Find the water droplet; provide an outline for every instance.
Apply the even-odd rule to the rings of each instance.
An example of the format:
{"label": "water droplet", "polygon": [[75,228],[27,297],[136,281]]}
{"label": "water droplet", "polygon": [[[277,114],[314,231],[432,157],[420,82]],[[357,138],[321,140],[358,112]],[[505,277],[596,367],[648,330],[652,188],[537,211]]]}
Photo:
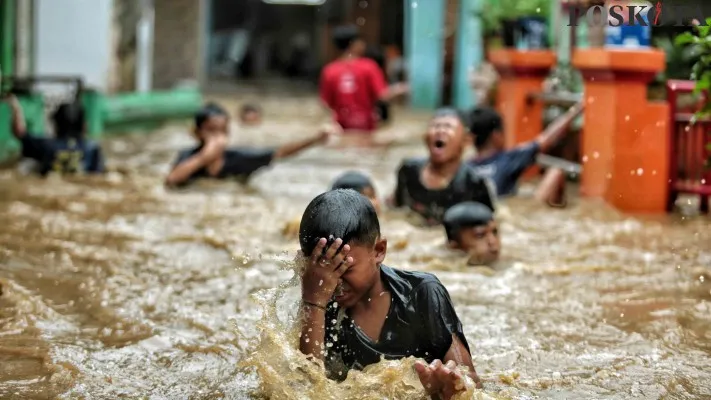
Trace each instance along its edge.
{"label": "water droplet", "polygon": [[637,171],[636,170],[638,176],[639,176],[643,175],[643,171],[644,172],[642,168],[638,168]]}
{"label": "water droplet", "polygon": [[322,286],[323,282],[323,280],[320,280],[319,285],[320,286]]}
{"label": "water droplet", "polygon": [[624,313],[621,313],[620,316],[622,319],[624,317]]}
{"label": "water droplet", "polygon": [[612,178],[612,174],[610,173],[609,172],[606,176],[607,179],[611,179]]}
{"label": "water droplet", "polygon": [[312,332],[312,328],[310,328],[309,327],[308,332]]}
{"label": "water droplet", "polygon": [[540,13],[541,12],[541,8],[539,7],[536,8],[536,13]]}
{"label": "water droplet", "polygon": [[705,279],[703,275],[699,277],[700,282],[704,282],[705,280]]}
{"label": "water droplet", "polygon": [[625,121],[629,121],[630,120],[630,116],[628,115],[625,116]]}
{"label": "water droplet", "polygon": [[691,127],[687,125],[685,128],[685,132],[689,132],[691,128]]}
{"label": "water droplet", "polygon": [[528,121],[528,117],[524,117],[523,120],[524,123],[527,123]]}
{"label": "water droplet", "polygon": [[591,97],[588,97],[588,102],[590,103],[594,103],[595,99],[593,96],[589,96]]}
{"label": "water droplet", "polygon": [[700,181],[702,185],[705,185],[706,184],[706,180],[705,179],[701,179],[701,181]]}
{"label": "water droplet", "polygon": [[657,173],[656,169],[655,171],[654,169],[652,172],[652,175],[656,175]]}
{"label": "water droplet", "polygon": [[357,20],[357,24],[361,26],[363,26],[365,23],[365,18],[361,17],[360,16]]}
{"label": "water droplet", "polygon": [[310,341],[310,340],[308,337],[303,340],[307,343],[311,342]]}
{"label": "water droplet", "polygon": [[594,152],[593,154],[593,158],[597,159],[597,157],[598,159],[600,155],[599,152]]}
{"label": "water droplet", "polygon": [[582,158],[582,162],[585,163],[589,162],[588,161],[588,156],[586,155],[585,154]]}

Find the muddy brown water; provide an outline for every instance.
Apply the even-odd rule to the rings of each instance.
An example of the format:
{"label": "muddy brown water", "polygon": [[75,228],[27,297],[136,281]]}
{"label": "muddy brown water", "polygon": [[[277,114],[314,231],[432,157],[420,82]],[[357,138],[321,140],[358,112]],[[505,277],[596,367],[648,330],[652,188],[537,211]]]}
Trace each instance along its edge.
{"label": "muddy brown water", "polygon": [[[170,127],[150,135],[121,136],[103,142],[113,171],[105,177],[43,180],[6,169],[0,172],[0,399],[80,398],[227,399],[257,398],[342,399],[423,398],[409,360],[380,365],[339,385],[322,379],[297,355],[292,326],[298,295],[289,263],[298,245],[294,238],[282,235],[286,223],[298,218],[310,199],[324,190],[337,175],[352,168],[371,172],[382,197],[394,187],[394,170],[402,157],[423,154],[420,138],[426,119],[397,112],[398,125],[386,129],[383,136],[399,137],[399,145],[375,149],[315,149],[256,174],[247,187],[233,182],[205,182],[175,193],[164,190],[162,180],[176,151],[192,142],[184,127]],[[403,213],[386,212],[381,225],[390,245],[387,263],[395,267],[432,271],[447,285],[461,319],[486,391],[470,395],[476,398],[628,399],[711,399],[711,224],[708,218],[676,216],[649,218],[623,216],[592,200],[574,200],[567,210],[549,210],[523,198],[507,202],[500,212],[505,259],[497,270],[463,267],[461,257],[445,250],[442,230],[414,227]],[[319,121],[318,107],[312,99],[265,101],[267,123],[256,129],[235,128],[233,142],[266,146],[309,135]]]}

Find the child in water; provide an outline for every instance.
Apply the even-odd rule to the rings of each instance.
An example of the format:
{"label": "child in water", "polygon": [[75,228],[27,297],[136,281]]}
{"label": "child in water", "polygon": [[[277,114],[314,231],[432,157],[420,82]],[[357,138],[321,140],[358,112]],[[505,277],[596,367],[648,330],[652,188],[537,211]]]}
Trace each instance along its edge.
{"label": "child in water", "polygon": [[324,361],[329,376],[335,379],[345,379],[348,369],[360,369],[384,359],[400,359],[411,356],[422,359],[415,366],[421,382],[430,395],[448,399],[463,389],[465,377],[456,368],[463,365],[469,368],[468,376],[480,387],[463,329],[448,292],[441,282],[432,274],[394,269],[383,264],[387,250],[387,240],[381,237],[378,216],[372,204],[368,199],[352,190],[333,190],[320,195],[311,201],[303,214],[299,235],[301,253],[306,264],[302,279],[302,303],[303,317],[300,340],[300,351],[307,356]]}
{"label": "child in water", "polygon": [[331,190],[342,189],[352,189],[369,199],[373,205],[377,213],[380,213],[380,204],[373,184],[369,177],[361,172],[349,171],[339,176],[332,185]]}
{"label": "child in water", "polygon": [[[349,171],[339,176],[333,183],[330,190],[343,189],[350,189],[355,191],[368,198],[371,202],[377,213],[380,213],[380,202],[377,196],[374,185],[368,176],[360,172],[354,171]],[[285,225],[282,231],[283,236],[290,237],[297,237],[301,218],[296,218]]]}
{"label": "child in water", "polygon": [[377,128],[376,105],[380,102],[387,102],[392,98],[407,92],[407,87],[403,85],[388,87],[384,74],[376,62],[364,56],[366,49],[365,43],[361,38],[357,27],[348,25],[335,28],[333,35],[333,41],[336,47],[341,53],[339,58],[325,66],[321,73],[319,90],[322,103],[329,108],[334,115],[337,123],[346,131],[372,132]]}
{"label": "child in water", "polygon": [[228,138],[229,116],[223,108],[215,104],[208,104],[195,115],[195,135],[200,143],[195,147],[181,151],[173,167],[166,180],[167,186],[176,186],[184,184],[195,178],[213,178],[222,179],[234,176],[246,178],[259,169],[270,165],[272,161],[289,157],[309,148],[327,141],[331,133],[325,130],[312,138],[285,145],[275,149],[227,148]]}
{"label": "child in water", "polygon": [[255,126],[261,124],[262,120],[262,111],[260,106],[256,104],[244,104],[241,108],[239,112],[240,120],[241,124],[245,126]]}
{"label": "child in water", "polygon": [[457,110],[445,108],[437,111],[431,121],[425,139],[429,154],[429,158],[405,160],[399,168],[396,189],[390,203],[396,207],[407,207],[419,214],[430,224],[441,223],[445,211],[453,205],[467,201],[476,201],[494,210],[494,195],[488,182],[462,161],[462,155],[470,140],[462,117]]}
{"label": "child in water", "polygon": [[448,247],[468,253],[468,265],[491,265],[498,260],[500,251],[500,243],[498,229],[493,213],[487,206],[474,202],[464,202],[449,208],[444,215],[443,222],[449,246]]}
{"label": "child in water", "polygon": [[[486,107],[475,108],[471,113],[470,120],[470,132],[475,138],[475,147],[478,155],[468,163],[480,174],[488,178],[495,184],[497,196],[510,196],[516,193],[518,180],[525,170],[535,163],[537,154],[550,150],[565,134],[569,125],[584,110],[584,105],[581,101],[552,123],[535,140],[522,144],[511,150],[505,150],[502,118],[494,109]],[[536,192],[535,197],[551,206],[564,207],[566,203],[564,194],[565,184],[565,174],[560,168],[549,168]]]}
{"label": "child in water", "polygon": [[50,172],[69,173],[99,173],[104,172],[104,163],[102,151],[98,144],[90,140],[85,140],[85,116],[84,109],[79,102],[63,103],[56,110],[51,117],[55,130],[55,138],[40,137],[30,134],[27,130],[23,111],[15,95],[10,95],[8,101],[12,115],[12,131],[14,135],[21,143],[23,157],[34,159],[39,163],[39,173],[44,176]]}

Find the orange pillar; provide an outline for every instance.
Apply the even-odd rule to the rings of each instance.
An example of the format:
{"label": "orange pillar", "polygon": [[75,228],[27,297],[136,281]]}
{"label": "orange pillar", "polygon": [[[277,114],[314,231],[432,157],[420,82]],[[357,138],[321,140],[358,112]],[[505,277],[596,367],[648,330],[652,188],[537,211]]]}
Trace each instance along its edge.
{"label": "orange pillar", "polygon": [[[527,101],[529,93],[541,93],[544,80],[556,62],[555,52],[545,50],[525,51],[520,51],[508,49],[498,49],[490,52],[488,56],[501,78],[498,83],[496,105],[497,110],[501,113],[504,124],[504,131],[507,148],[512,148],[519,144],[535,139],[543,129],[543,105],[540,101],[531,103]],[[536,175],[538,171],[538,167],[532,167],[523,176],[530,177]]]}
{"label": "orange pillar", "polygon": [[669,109],[667,103],[650,103],[647,99],[647,84],[665,68],[665,53],[657,50],[608,50],[597,48],[576,51],[573,56],[573,65],[581,71],[585,82],[584,92],[586,104],[582,137],[583,171],[581,178],[581,193],[586,196],[601,197],[621,211],[647,213],[664,212],[667,198],[669,162],[669,135],[668,131]]}

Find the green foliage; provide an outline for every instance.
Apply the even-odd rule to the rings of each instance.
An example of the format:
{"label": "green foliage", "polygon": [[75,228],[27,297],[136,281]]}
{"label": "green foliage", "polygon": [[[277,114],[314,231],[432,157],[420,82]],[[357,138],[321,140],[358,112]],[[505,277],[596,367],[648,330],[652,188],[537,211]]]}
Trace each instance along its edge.
{"label": "green foliage", "polygon": [[485,32],[493,32],[498,31],[501,27],[501,21],[506,20],[515,20],[521,17],[539,16],[544,18],[548,18],[552,0],[484,0],[481,12],[481,16],[483,23]]}
{"label": "green foliage", "polygon": [[[698,48],[698,53],[700,56],[691,69],[690,79],[696,81],[695,93],[711,90],[711,17],[706,20],[707,26],[697,26],[694,28],[695,32],[685,32],[679,35],[675,39],[676,46],[694,46]],[[711,118],[711,101],[706,101],[705,105],[696,116],[698,118]]]}
{"label": "green foliage", "polygon": [[[696,119],[711,118],[711,100],[708,99],[711,94],[711,18],[707,18],[706,23],[707,26],[695,26],[695,34],[688,32],[678,35],[675,42],[678,46],[693,45],[700,46],[701,50],[699,59],[693,66],[690,78],[696,81],[695,89],[695,93],[706,92],[707,99],[703,107],[695,116]],[[707,161],[707,166],[711,166],[711,155]],[[711,153],[711,144],[708,144],[706,148]]]}

